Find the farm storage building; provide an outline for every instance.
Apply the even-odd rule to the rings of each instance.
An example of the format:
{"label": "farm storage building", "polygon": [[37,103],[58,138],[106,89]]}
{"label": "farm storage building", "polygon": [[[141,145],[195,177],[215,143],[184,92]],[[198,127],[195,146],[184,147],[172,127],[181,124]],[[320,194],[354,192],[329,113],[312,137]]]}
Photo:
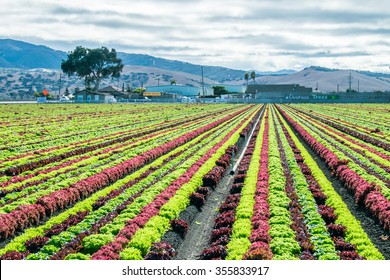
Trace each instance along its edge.
{"label": "farm storage building", "polygon": [[305,87],[298,84],[257,84],[253,85],[248,85],[247,88],[246,93],[254,94],[257,93],[268,93],[272,92],[283,93],[309,93],[314,92],[312,88]]}
{"label": "farm storage building", "polygon": [[128,92],[121,91],[118,89],[112,86],[106,86],[106,87],[99,89],[99,93],[106,93],[111,95],[115,97],[116,98],[127,98],[129,97],[127,93]]}
{"label": "farm storage building", "polygon": [[236,85],[220,84],[213,84],[215,85],[211,85],[211,89],[214,86],[223,86],[228,92],[233,93],[245,93],[246,89],[246,86],[240,85]]}
{"label": "farm storage building", "polygon": [[92,102],[101,103],[108,103],[114,101],[114,99],[121,98],[128,98],[128,94],[122,92],[111,86],[108,86],[98,90],[97,92],[85,89],[75,93],[75,101],[78,102],[85,102],[94,103]]}
{"label": "farm storage building", "polygon": [[79,102],[81,103],[85,102],[90,103],[107,103],[112,102],[115,98],[114,96],[108,93],[101,92],[97,92],[84,89],[74,94],[75,98],[75,102]]}
{"label": "farm storage building", "polygon": [[[196,97],[201,94],[202,94],[202,89],[198,87],[189,86],[185,85],[163,85],[161,86],[151,86],[146,88],[146,92],[157,92],[166,93],[183,96],[190,97]],[[211,89],[207,87],[205,87],[205,95],[208,95],[212,93]]]}

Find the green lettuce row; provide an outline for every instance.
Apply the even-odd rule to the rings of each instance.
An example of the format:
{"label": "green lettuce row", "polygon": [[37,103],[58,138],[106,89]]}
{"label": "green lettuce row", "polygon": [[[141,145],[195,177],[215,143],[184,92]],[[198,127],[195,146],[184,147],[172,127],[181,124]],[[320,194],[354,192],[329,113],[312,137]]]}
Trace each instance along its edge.
{"label": "green lettuce row", "polygon": [[244,185],[241,192],[241,197],[238,205],[236,209],[236,218],[232,228],[232,235],[230,241],[227,245],[227,250],[228,254],[226,258],[228,260],[238,260],[242,259],[244,254],[248,251],[251,245],[249,238],[252,231],[252,224],[251,219],[253,214],[255,202],[254,198],[255,194],[260,164],[260,157],[265,127],[265,122],[267,121],[263,114],[261,122],[259,125],[260,127],[256,140],[255,148],[247,171],[247,175],[244,181]]}
{"label": "green lettuce row", "polygon": [[372,243],[358,221],[351,213],[342,199],[334,189],[330,181],[326,177],[314,160],[295,135],[285,121],[281,119],[283,124],[297,147],[301,151],[300,155],[304,158],[305,162],[309,167],[314,177],[327,197],[326,204],[334,208],[335,213],[338,217],[335,223],[344,225],[347,228],[345,240],[357,246],[357,252],[362,256],[368,260],[380,260],[384,259],[383,255],[378,250]]}
{"label": "green lettuce row", "polygon": [[[319,129],[325,130],[325,135],[331,137],[327,139],[331,139],[336,143],[343,143],[346,151],[352,154],[361,160],[364,160],[366,164],[370,166],[374,170],[382,175],[387,175],[389,174],[378,166],[367,159],[369,157],[378,162],[390,168],[390,162],[387,160],[377,155],[358,145],[348,141],[348,140],[332,132],[327,129],[328,125],[324,124],[319,125],[314,119],[313,121],[310,117],[304,116],[300,116],[307,120],[315,127]],[[379,151],[380,149],[383,150],[384,154],[390,154],[382,149],[369,143],[367,143],[359,139],[348,135],[348,137],[359,142],[372,148]],[[353,149],[356,149],[364,152],[367,157],[363,156]],[[334,141],[336,138],[338,142]],[[390,180],[390,175],[389,178]]]}
{"label": "green lettuce row", "polygon": [[274,255],[273,259],[280,260],[299,260],[298,256],[300,253],[300,247],[298,243],[295,239],[295,233],[290,226],[292,223],[291,216],[288,207],[290,200],[285,192],[285,188],[286,180],[284,176],[279,150],[278,148],[273,115],[269,113],[269,134],[268,161],[269,183],[269,192],[267,201],[268,201],[270,208],[270,215],[269,224],[270,228],[269,233],[271,238],[270,247]]}
{"label": "green lettuce row", "polygon": [[[341,104],[336,105],[332,104],[331,106],[332,110],[325,110],[323,106],[319,106],[314,104],[311,104],[302,108],[298,104],[290,107],[300,108],[298,109],[306,112],[309,110],[316,111],[316,115],[327,117],[329,116],[335,118],[332,121],[344,126],[348,127],[363,133],[367,134],[367,130],[371,129],[373,127],[378,127],[382,129],[382,132],[386,132],[386,128],[387,122],[383,118],[383,112],[376,114],[373,111],[381,105],[375,104],[375,108],[369,108],[366,106],[363,108],[359,107],[359,109],[353,108],[347,108],[350,106],[343,106],[347,104],[339,105]],[[379,136],[370,134],[370,136],[382,141],[384,140]],[[388,135],[385,135],[386,139],[389,140]],[[350,110],[354,111],[352,116]],[[356,127],[357,124],[361,127]],[[355,115],[357,112],[358,116]],[[324,110],[326,114],[323,113]],[[312,114],[314,112],[309,112]],[[344,121],[340,120],[343,119]]]}
{"label": "green lettuce row", "polygon": [[[82,133],[78,136],[67,135],[65,140],[66,142],[61,142],[58,144],[68,144],[74,140],[78,140],[80,138],[79,142],[85,140],[95,137],[106,135],[109,133],[123,130],[123,125],[122,125],[112,132],[110,128],[105,129],[107,122],[101,120],[104,118],[87,118],[79,119],[80,118],[69,120],[61,126],[55,123],[55,128],[44,126],[50,131],[60,131],[65,129],[66,132],[70,130]],[[143,110],[137,112],[140,113],[147,110],[147,114],[136,115],[133,117],[126,112],[126,114],[112,117],[110,113],[110,118],[109,123],[115,123],[117,122],[123,124],[130,118],[131,119],[148,120],[152,119],[154,124],[161,121],[161,110],[158,110],[150,112],[148,107],[143,109]],[[17,149],[20,153],[27,149],[40,149],[53,146],[49,138],[48,141],[43,141],[38,144],[29,145],[27,142],[22,146],[17,148],[13,148],[10,150]],[[216,111],[215,108],[210,107],[199,109],[195,108],[188,110],[187,114],[180,114],[179,117],[182,115],[192,116],[200,113],[204,115],[206,108],[206,113],[209,112]],[[172,118],[177,119],[177,115],[168,110],[172,108],[164,108],[163,112],[168,119]],[[15,143],[20,136],[14,137],[14,140],[11,135],[3,135],[2,139],[13,139],[12,143]],[[7,151],[4,155],[6,159],[16,153]],[[92,127],[97,127],[101,130],[99,133],[89,130]],[[31,125],[28,125],[28,130],[35,131]],[[140,122],[136,122],[136,126],[145,125]],[[13,126],[11,132],[15,133],[15,129]],[[50,138],[57,135],[52,133],[51,133]],[[87,126],[89,131],[84,131]],[[160,118],[154,118],[157,114]],[[25,142],[25,136],[21,139]],[[174,113],[178,111],[173,110]],[[153,112],[159,112],[154,114]],[[82,128],[81,132],[79,128]],[[43,139],[39,139],[40,142]],[[132,124],[132,126],[137,127]],[[89,120],[91,121],[84,121]]]}
{"label": "green lettuce row", "polygon": [[[348,157],[343,153],[335,148],[329,143],[332,143],[344,149],[348,149],[345,146],[331,138],[318,131],[318,129],[314,127],[307,121],[295,115],[290,111],[289,115],[302,126],[305,130],[310,131],[310,134],[314,137],[322,144],[330,150],[341,160],[348,160],[348,167],[369,183],[374,183],[380,186],[380,191],[386,198],[390,200],[390,189],[386,187],[385,183],[381,180],[374,176],[367,173],[367,171],[362,168]],[[358,154],[356,152],[352,151],[350,152],[354,154]],[[322,139],[323,136],[326,140]]]}
{"label": "green lettuce row", "polygon": [[[44,159],[49,158],[55,155],[59,155],[73,150],[85,145],[85,143],[78,143],[77,145],[73,145],[69,147],[66,147],[44,153],[38,155],[34,155],[15,160],[2,163],[1,166],[0,171],[5,169],[10,166],[21,165],[33,161],[38,161]],[[123,137],[127,135],[125,134],[123,135],[110,135],[107,137],[100,138],[87,144],[90,145],[96,145],[102,142],[109,141],[118,137]],[[143,127],[140,129],[135,131],[133,130],[127,132],[127,134],[139,133],[149,131],[147,130],[158,128],[161,123],[157,123],[152,126]],[[198,123],[203,121],[207,122],[212,116],[208,116],[190,123]],[[115,143],[109,146],[98,149],[103,150],[119,144],[120,143]],[[172,128],[166,128],[162,131],[167,131],[172,130]],[[187,124],[181,127],[182,128],[186,128]],[[165,124],[174,123],[174,122],[170,122]]]}
{"label": "green lettuce row", "polygon": [[[37,199],[54,191],[64,188],[69,187],[70,185],[99,172],[100,172],[106,168],[114,166],[120,163],[129,158],[146,151],[159,146],[164,143],[172,139],[171,138],[170,135],[166,135],[166,137],[162,138],[158,138],[148,146],[137,146],[137,148],[133,150],[127,151],[128,155],[125,157],[123,156],[117,160],[110,163],[106,165],[100,166],[97,168],[92,168],[90,165],[85,168],[90,171],[80,174],[76,177],[70,178],[66,180],[61,180],[56,184],[51,186],[47,189],[40,191],[35,192],[28,197],[11,203],[1,208],[0,212],[7,213],[13,210],[20,205],[27,204],[35,203]],[[189,129],[184,130],[181,134],[187,133],[188,131],[193,130],[201,126],[201,124],[197,124],[196,126]],[[97,162],[100,159],[96,159]]]}
{"label": "green lettuce row", "polygon": [[314,256],[321,260],[337,260],[339,257],[336,252],[334,243],[331,238],[327,230],[326,225],[321,216],[318,212],[317,205],[312,194],[309,189],[309,186],[304,175],[302,174],[301,170],[296,161],[292,150],[288,143],[287,139],[282,130],[280,122],[278,123],[277,128],[284,152],[286,156],[288,166],[293,178],[293,183],[301,205],[302,207],[302,212],[310,235],[310,239],[314,246]]}
{"label": "green lettuce row", "polygon": [[[95,155],[93,157],[77,163],[66,168],[68,169],[80,166],[83,166],[83,168],[79,168],[69,174],[61,174],[60,178],[55,178],[37,186],[33,186],[25,189],[20,192],[7,194],[4,198],[0,199],[0,203],[3,203],[10,199],[21,196],[25,194],[28,194],[30,190],[38,191],[46,186],[50,186],[59,182],[64,183],[64,179],[69,178],[69,175],[72,177],[76,177],[80,178],[80,176],[84,170],[102,170],[106,167],[110,167],[116,158],[118,163],[122,162],[125,158],[129,158],[135,156],[140,153],[142,153],[142,148],[144,151],[146,145],[150,142],[161,142],[165,134],[165,139],[169,140],[172,132],[168,130],[160,134],[145,140],[138,141],[138,146],[132,149],[125,147],[115,150],[115,154],[112,150],[108,155],[114,155],[109,158],[101,161],[101,154]],[[13,184],[3,189],[12,190],[12,188],[19,186],[28,182],[37,179],[41,179],[45,178],[52,173],[58,173],[64,170],[60,169],[46,174],[41,174],[32,178],[19,183]],[[91,154],[92,155],[100,152],[99,151],[95,151],[82,156]],[[202,125],[204,122],[196,123],[196,128]],[[137,142],[133,142],[128,144],[133,145]],[[58,163],[54,163],[51,165],[55,165]],[[63,161],[67,162],[69,159]],[[42,168],[44,169],[48,167],[48,166]],[[31,172],[37,172],[35,170]],[[80,155],[75,157],[80,157]],[[85,167],[82,165],[86,165]]]}

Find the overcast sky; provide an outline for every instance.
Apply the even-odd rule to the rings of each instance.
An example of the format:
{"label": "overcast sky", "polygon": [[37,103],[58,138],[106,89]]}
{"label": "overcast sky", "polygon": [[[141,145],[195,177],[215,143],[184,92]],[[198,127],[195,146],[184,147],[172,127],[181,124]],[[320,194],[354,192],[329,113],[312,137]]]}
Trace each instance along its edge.
{"label": "overcast sky", "polygon": [[106,46],[123,52],[142,53],[160,57],[208,65],[217,65],[246,70],[255,69],[261,71],[288,69],[300,70],[305,67],[315,65],[333,68],[342,68],[390,72],[390,12],[388,0],[340,0],[306,1],[280,0],[270,1],[252,0],[182,0],[159,1],[155,0],[130,1],[126,0],[36,0],[32,1],[20,0],[0,0],[0,38],[6,38],[22,40],[36,44],[43,44],[53,48],[68,51],[72,50],[79,45],[90,47]]}

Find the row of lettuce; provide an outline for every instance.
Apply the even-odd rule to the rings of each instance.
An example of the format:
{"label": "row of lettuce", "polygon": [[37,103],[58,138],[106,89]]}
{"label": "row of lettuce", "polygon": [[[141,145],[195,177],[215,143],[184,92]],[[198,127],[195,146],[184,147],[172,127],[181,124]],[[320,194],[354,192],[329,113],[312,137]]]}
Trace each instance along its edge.
{"label": "row of lettuce", "polygon": [[[56,152],[46,160],[36,162],[32,162],[22,165],[30,170],[11,177],[7,176],[2,176],[8,181],[1,182],[0,199],[0,212],[7,213],[13,210],[20,205],[28,203],[33,203],[40,197],[55,190],[61,189],[91,176],[113,166],[120,164],[127,158],[131,158],[167,143],[175,136],[183,135],[194,129],[201,127],[213,121],[216,113],[208,115],[187,121],[183,124],[168,125],[167,127],[160,126],[160,130],[154,132],[149,130],[150,134],[141,133],[137,136],[133,133],[131,137],[118,137],[110,146],[104,145],[92,145],[86,144],[82,149],[75,149],[68,152],[56,154]],[[16,170],[20,170],[20,166],[15,166],[10,168]],[[227,112],[221,112],[221,116]]]}
{"label": "row of lettuce", "polygon": [[0,111],[0,149],[5,153],[0,156],[0,161],[13,156],[22,154],[26,152],[90,140],[95,137],[106,136],[142,126],[152,124],[157,121],[168,121],[175,119],[190,117],[203,112],[204,113],[215,111],[216,107],[223,108],[221,105],[208,108],[203,108],[199,106],[191,106],[191,110],[183,110],[179,105],[163,105],[149,104],[147,107],[141,104],[135,105],[125,104],[127,105],[109,106],[103,104],[95,105],[74,105],[70,104],[64,105],[51,105],[49,111],[47,106],[20,105],[2,105],[4,109]]}
{"label": "row of lettuce", "polygon": [[[70,185],[13,208],[7,208],[7,213],[1,216],[2,229],[8,227],[7,235],[1,236],[10,240],[0,252],[1,259],[129,259],[172,259],[175,255],[175,248],[161,240],[166,232],[174,230],[184,235],[192,226],[177,218],[191,203],[201,207],[210,192],[214,191],[227,169],[235,142],[253,127],[253,133],[233,181],[229,195],[219,209],[220,213],[215,221],[209,247],[204,250],[199,258],[236,260],[243,259],[318,259],[323,260],[384,259],[322,171],[294,133],[292,129],[302,137],[354,194],[357,203],[366,207],[385,229],[389,231],[389,201],[386,189],[377,182],[367,182],[362,174],[353,170],[354,166],[350,158],[340,157],[340,152],[322,130],[308,129],[322,124],[307,121],[300,112],[285,106],[267,106],[262,109],[258,106],[239,108],[222,118],[207,125],[203,125],[157,147],[151,146],[139,154]],[[365,145],[371,145],[373,160],[379,161],[387,153],[384,149],[354,138],[355,151]],[[13,237],[17,231],[24,231],[19,236]],[[44,220],[44,225],[36,225]]]}
{"label": "row of lettuce", "polygon": [[[156,219],[160,221],[165,219],[156,216],[160,211],[166,211],[166,215],[175,215],[183,206],[182,196],[189,200],[187,193],[196,185],[192,182],[202,177],[209,166],[208,162],[216,157],[237,140],[246,123],[249,123],[259,109],[258,105],[246,107],[232,108],[221,116],[217,114],[205,125],[193,128],[188,132],[165,143],[146,148],[144,152],[134,156],[115,165],[98,171],[91,175],[65,187],[54,190],[48,187],[46,195],[37,195],[35,201],[30,199],[29,204],[22,204],[0,216],[2,237],[9,241],[0,252],[7,256],[15,254],[22,258],[35,259],[46,259],[66,256],[72,252],[77,254],[85,244],[85,253],[92,253],[89,245],[95,249],[99,248],[103,241],[112,243],[123,242],[123,238],[129,238],[135,228],[145,229]],[[11,238],[20,231],[25,231],[21,235]],[[41,221],[47,221],[41,226],[35,227]],[[83,217],[81,222],[77,217]],[[28,248],[34,248],[32,253]],[[141,233],[142,240],[145,235]]]}
{"label": "row of lettuce", "polygon": [[[284,116],[301,136],[326,163],[335,176],[339,178],[354,196],[356,204],[365,208],[380,224],[386,232],[390,230],[390,201],[389,174],[386,169],[390,167],[390,161],[387,159],[390,155],[385,149],[373,145],[351,136],[345,136],[341,139],[335,137],[331,137],[332,130],[318,130],[313,120],[306,116],[305,117],[287,107],[279,108]],[[356,151],[363,150],[364,156]]]}
{"label": "row of lettuce", "polygon": [[383,259],[384,257],[372,243],[362,228],[313,159],[299,141],[275,107],[271,107],[270,112],[266,114],[259,128],[258,135],[254,142],[253,153],[246,174],[241,193],[233,192],[221,206],[220,213],[215,222],[215,228],[210,239],[210,247],[206,249],[201,257],[205,259],[228,259],[232,260],[247,259],[322,259],[333,260],[342,259],[346,260],[361,259]]}

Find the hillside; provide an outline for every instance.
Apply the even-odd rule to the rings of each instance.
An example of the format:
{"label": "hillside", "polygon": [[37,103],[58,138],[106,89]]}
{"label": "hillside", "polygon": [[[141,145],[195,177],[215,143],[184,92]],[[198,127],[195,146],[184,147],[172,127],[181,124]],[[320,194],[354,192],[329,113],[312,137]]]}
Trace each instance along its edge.
{"label": "hillside", "polygon": [[[0,68],[13,68],[32,69],[37,68],[56,69],[60,69],[61,61],[67,57],[67,53],[60,51],[54,50],[45,46],[41,46],[15,40],[7,39],[0,39]],[[169,71],[181,72],[201,76],[201,65],[198,65],[180,61],[155,57],[144,54],[135,54],[118,52],[118,56],[122,59],[124,65],[141,66],[157,68]],[[204,77],[220,82],[232,81],[240,79],[244,76],[245,71],[216,66],[204,66]]]}
{"label": "hillside", "polygon": [[58,69],[60,68],[61,60],[66,58],[67,54],[64,52],[51,49],[45,46],[37,45],[30,44],[25,42],[7,39],[0,39],[0,67],[5,68],[22,68],[26,69],[37,68]]}
{"label": "hillside", "polygon": [[[59,89],[60,66],[62,59],[66,59],[67,54],[47,47],[9,39],[0,39],[0,99],[9,98],[30,98],[35,90],[39,91],[46,87],[50,92],[58,93]],[[316,89],[320,91],[333,92],[337,91],[344,92],[349,88],[349,75],[352,74],[352,89],[362,91],[390,91],[390,74],[376,73],[364,71],[331,69],[317,66],[312,66],[297,72],[290,70],[282,70],[275,72],[263,72],[257,71],[256,83],[265,84],[298,84]],[[177,84],[200,86],[201,80],[201,66],[185,62],[154,57],[149,55],[118,52],[118,56],[123,60],[125,66],[120,79],[107,79],[103,81],[102,86],[109,85],[122,86],[134,88],[142,86],[163,85],[170,84],[170,80],[175,80]],[[215,66],[204,66],[203,69],[205,86],[220,83],[230,85],[243,85],[247,82],[243,79],[245,71]],[[67,88],[72,92],[78,87],[84,87],[83,81],[76,77],[68,77],[62,74],[61,86],[62,92]]]}
{"label": "hillside", "polygon": [[[390,74],[375,73],[364,71],[346,70],[332,69],[314,66],[305,68],[301,71],[292,74],[279,76],[261,76],[256,78],[256,83],[263,84],[299,84],[308,87],[312,87],[314,91],[318,87],[318,91],[331,92],[337,92],[337,86],[340,92],[345,92],[349,87],[349,76],[351,73],[352,79],[351,89],[362,92],[365,91],[369,92],[374,91],[390,91]],[[245,80],[235,81],[235,84],[243,84]]]}

